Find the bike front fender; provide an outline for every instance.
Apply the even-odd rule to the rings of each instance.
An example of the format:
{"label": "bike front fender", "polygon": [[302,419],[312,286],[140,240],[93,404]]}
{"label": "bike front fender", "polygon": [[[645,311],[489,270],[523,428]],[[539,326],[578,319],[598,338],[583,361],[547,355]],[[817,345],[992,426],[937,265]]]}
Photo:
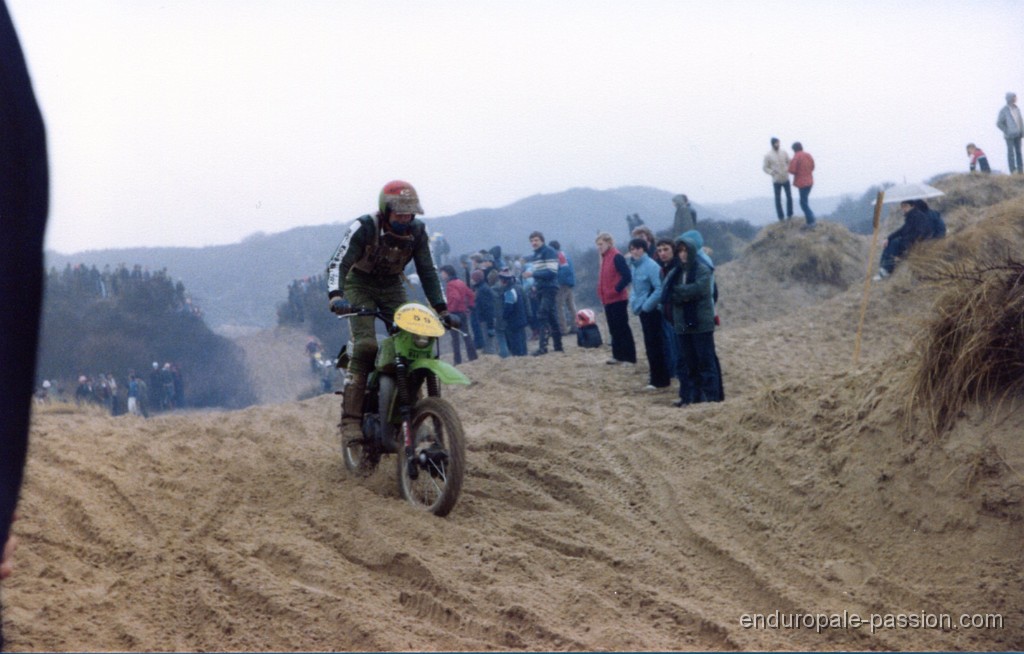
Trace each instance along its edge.
{"label": "bike front fender", "polygon": [[469,385],[472,381],[452,365],[439,359],[426,358],[414,360],[409,367],[410,371],[414,371],[420,369],[425,369],[431,372],[442,382],[448,384],[452,384]]}

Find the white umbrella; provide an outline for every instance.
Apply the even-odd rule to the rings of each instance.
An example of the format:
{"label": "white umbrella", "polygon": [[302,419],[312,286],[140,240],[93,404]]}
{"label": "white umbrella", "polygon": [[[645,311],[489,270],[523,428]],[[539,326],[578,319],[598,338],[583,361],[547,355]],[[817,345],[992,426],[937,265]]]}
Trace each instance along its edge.
{"label": "white umbrella", "polygon": [[884,190],[885,194],[883,204],[906,201],[904,200],[927,199],[944,195],[944,192],[932,186],[922,183],[912,183],[896,185]]}

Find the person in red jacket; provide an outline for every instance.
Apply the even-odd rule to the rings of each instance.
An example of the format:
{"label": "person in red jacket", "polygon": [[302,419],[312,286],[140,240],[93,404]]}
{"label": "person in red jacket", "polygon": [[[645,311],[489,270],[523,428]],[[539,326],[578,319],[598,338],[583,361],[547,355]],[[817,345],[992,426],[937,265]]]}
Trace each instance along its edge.
{"label": "person in red jacket", "polygon": [[[457,317],[462,327],[468,327],[470,311],[475,307],[475,293],[466,283],[459,278],[453,266],[445,265],[440,268],[441,281],[445,284],[445,292],[447,300],[447,309],[450,315]],[[460,341],[464,337],[468,360],[472,361],[478,359],[476,348],[471,333],[463,333],[458,329],[451,329],[453,360],[454,365],[462,364],[461,346]]]}
{"label": "person in red jacket", "polygon": [[613,238],[608,232],[603,232],[596,237],[596,243],[601,259],[598,287],[599,299],[604,307],[610,335],[612,350],[612,358],[607,361],[608,364],[633,363],[637,362],[635,343],[628,317],[629,286],[632,280],[631,271],[623,256],[615,247]]}
{"label": "person in red jacket", "polygon": [[793,185],[798,189],[800,206],[805,216],[807,229],[813,228],[815,221],[814,215],[808,204],[808,199],[814,182],[812,173],[815,167],[814,159],[810,154],[804,151],[801,142],[796,142],[791,145],[794,155],[789,165],[788,172],[794,176]]}

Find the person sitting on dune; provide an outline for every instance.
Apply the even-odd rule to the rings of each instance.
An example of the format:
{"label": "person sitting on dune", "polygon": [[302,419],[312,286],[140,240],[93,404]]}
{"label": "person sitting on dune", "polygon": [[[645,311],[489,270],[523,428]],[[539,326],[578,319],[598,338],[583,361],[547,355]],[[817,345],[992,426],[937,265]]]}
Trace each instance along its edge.
{"label": "person sitting on dune", "polygon": [[904,222],[902,226],[887,237],[883,243],[883,250],[878,274],[874,277],[874,281],[879,281],[886,278],[892,274],[896,263],[896,259],[904,256],[911,246],[916,243],[934,236],[928,205],[922,200],[905,200],[900,203],[900,209],[904,216]]}

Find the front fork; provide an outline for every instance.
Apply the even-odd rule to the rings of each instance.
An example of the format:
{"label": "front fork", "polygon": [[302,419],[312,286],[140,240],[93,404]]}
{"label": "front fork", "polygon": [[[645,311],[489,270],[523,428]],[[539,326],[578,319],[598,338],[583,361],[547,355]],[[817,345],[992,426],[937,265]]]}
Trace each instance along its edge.
{"label": "front fork", "polygon": [[404,358],[396,355],[396,389],[398,405],[401,420],[400,425],[400,434],[404,444],[405,462],[409,478],[415,480],[418,476],[419,468],[415,450],[415,445],[411,428],[413,412],[409,382],[408,366]]}

